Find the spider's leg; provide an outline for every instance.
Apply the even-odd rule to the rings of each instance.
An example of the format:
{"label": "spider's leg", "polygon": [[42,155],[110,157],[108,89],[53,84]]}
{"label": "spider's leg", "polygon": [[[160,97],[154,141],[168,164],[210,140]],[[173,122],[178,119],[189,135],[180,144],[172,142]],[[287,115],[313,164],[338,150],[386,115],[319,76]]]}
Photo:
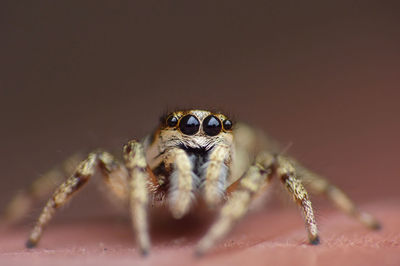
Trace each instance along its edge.
{"label": "spider's leg", "polygon": [[325,195],[334,205],[345,213],[356,218],[362,223],[368,227],[372,229],[378,229],[381,227],[379,221],[371,215],[365,212],[359,210],[352,200],[340,189],[334,185],[324,178],[318,175],[307,169],[298,163],[294,161],[294,165],[301,175],[301,179],[304,180],[305,185],[310,188],[314,193]]}
{"label": "spider's leg", "polygon": [[47,202],[38,219],[35,226],[32,231],[26,244],[30,248],[35,246],[40,239],[44,228],[52,218],[56,210],[57,209],[62,206],[70,200],[74,192],[78,191],[82,186],[86,184],[96,171],[97,166],[99,166],[104,176],[107,176],[114,173],[119,169],[123,169],[123,166],[114,159],[111,154],[104,152],[94,152],[89,154],[87,158],[80,163],[73,174],[55,190],[53,194]]}
{"label": "spider's leg", "polygon": [[83,156],[79,154],[75,154],[66,160],[59,166],[52,169],[33,182],[28,188],[19,191],[8,204],[1,218],[1,221],[7,224],[13,224],[18,222],[23,219],[26,214],[30,211],[32,206],[50,195],[65,179],[76,167],[83,158]]}
{"label": "spider's leg", "polygon": [[136,141],[131,141],[126,145],[124,147],[124,154],[125,164],[131,178],[129,182],[129,203],[133,228],[136,236],[138,245],[142,255],[146,255],[149,251],[150,247],[150,241],[148,229],[148,194],[149,173],[147,171],[147,164],[142,144]]}
{"label": "spider's leg", "polygon": [[229,173],[229,169],[227,165],[230,163],[230,154],[231,148],[226,145],[217,145],[211,152],[206,163],[202,167],[204,170],[203,185],[203,196],[205,201],[208,206],[213,207],[219,204],[224,195],[226,184],[226,180]]}
{"label": "spider's leg", "polygon": [[268,163],[266,159],[265,164],[257,163],[251,166],[240,179],[238,182],[235,182],[234,189],[230,190],[231,192],[227,201],[223,206],[216,221],[211,227],[203,238],[199,242],[196,248],[196,254],[201,255],[208,251],[212,247],[214,246],[216,242],[220,240],[230,231],[237,221],[245,215],[254,196],[263,188],[268,185],[271,177],[271,168],[274,158],[270,155]]}
{"label": "spider's leg", "polygon": [[286,157],[280,156],[276,156],[276,172],[281,181],[285,186],[288,192],[292,195],[294,200],[303,210],[306,228],[310,244],[319,244],[319,240],[317,226],[315,220],[311,202],[309,198],[308,194],[302,183],[300,179],[297,178],[297,174],[296,170],[290,161]]}
{"label": "spider's leg", "polygon": [[194,195],[194,189],[196,185],[195,183],[198,178],[193,174],[192,167],[192,163],[190,159],[184,150],[178,148],[174,148],[169,150],[164,161],[165,164],[169,167],[173,167],[172,173],[170,177],[170,186],[168,198],[168,202],[170,210],[174,218],[178,219],[185,215],[189,211]]}

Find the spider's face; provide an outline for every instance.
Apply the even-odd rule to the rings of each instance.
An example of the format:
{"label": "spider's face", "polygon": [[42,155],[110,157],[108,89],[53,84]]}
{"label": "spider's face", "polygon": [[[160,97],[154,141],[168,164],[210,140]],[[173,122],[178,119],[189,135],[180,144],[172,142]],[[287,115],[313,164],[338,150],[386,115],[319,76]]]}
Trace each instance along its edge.
{"label": "spider's face", "polygon": [[162,121],[158,132],[159,134],[160,145],[163,150],[174,147],[180,147],[184,149],[199,149],[205,151],[212,149],[216,144],[220,144],[222,143],[230,146],[233,140],[232,129],[232,121],[228,119],[225,115],[218,113],[213,113],[209,111],[201,110],[188,110],[186,111],[176,111],[166,116]]}

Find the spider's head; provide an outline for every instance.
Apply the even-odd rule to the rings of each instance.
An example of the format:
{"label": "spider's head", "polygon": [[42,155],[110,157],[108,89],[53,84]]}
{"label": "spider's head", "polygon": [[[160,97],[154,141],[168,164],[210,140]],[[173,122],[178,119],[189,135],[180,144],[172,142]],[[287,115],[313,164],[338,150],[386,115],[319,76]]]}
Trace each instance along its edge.
{"label": "spider's head", "polygon": [[233,140],[232,128],[234,123],[221,113],[215,113],[203,110],[186,110],[184,111],[176,111],[169,114],[162,119],[158,134],[159,140],[163,150],[173,147],[180,147],[184,149],[199,149],[207,152],[217,144],[231,145]]}

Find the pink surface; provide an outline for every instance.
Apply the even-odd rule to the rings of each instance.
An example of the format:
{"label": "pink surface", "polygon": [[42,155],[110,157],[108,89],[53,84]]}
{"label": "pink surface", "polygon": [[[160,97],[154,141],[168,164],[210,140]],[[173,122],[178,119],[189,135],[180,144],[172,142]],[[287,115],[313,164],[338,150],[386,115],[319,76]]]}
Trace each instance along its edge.
{"label": "pink surface", "polygon": [[317,214],[320,226],[321,244],[317,246],[306,245],[306,234],[299,213],[293,208],[273,209],[252,213],[238,225],[232,233],[211,252],[202,258],[194,258],[193,249],[196,242],[207,227],[208,222],[203,219],[191,217],[178,221],[172,221],[168,217],[152,219],[152,235],[153,245],[150,255],[145,258],[140,257],[136,251],[128,221],[111,218],[92,218],[84,220],[79,219],[68,222],[51,224],[47,229],[38,247],[30,250],[23,247],[29,228],[11,228],[4,231],[0,240],[0,265],[146,265],[243,265],[247,263],[253,265],[400,265],[400,213],[398,207],[399,202],[383,202],[363,206],[363,208],[375,214],[382,221],[383,229],[379,231],[370,231],[351,219],[333,209],[320,209]]}

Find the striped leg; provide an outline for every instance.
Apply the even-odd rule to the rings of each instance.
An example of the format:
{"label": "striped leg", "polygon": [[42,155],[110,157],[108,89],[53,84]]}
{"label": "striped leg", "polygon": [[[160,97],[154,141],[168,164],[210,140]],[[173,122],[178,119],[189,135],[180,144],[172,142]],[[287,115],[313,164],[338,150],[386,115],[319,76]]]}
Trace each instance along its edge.
{"label": "striped leg", "polygon": [[380,229],[381,226],[378,220],[371,215],[365,212],[359,210],[352,200],[340,189],[334,185],[324,178],[310,171],[301,165],[297,162],[293,160],[295,167],[301,175],[301,179],[304,180],[305,185],[311,189],[315,193],[324,195],[338,208],[345,213],[349,215],[354,217],[366,226],[372,229]]}
{"label": "striped leg", "polygon": [[50,198],[41,213],[32,231],[26,244],[27,247],[32,248],[37,244],[41,237],[44,228],[52,218],[56,210],[57,209],[62,206],[70,200],[74,192],[78,191],[94,174],[98,165],[102,171],[103,175],[107,176],[114,171],[123,167],[118,162],[113,159],[112,155],[106,152],[94,152],[89,154],[87,158],[79,164],[74,173],[63,183],[59,186]]}
{"label": "striped leg", "polygon": [[296,178],[293,166],[284,158],[279,156],[277,157],[267,153],[262,153],[256,159],[257,163],[251,166],[240,180],[232,185],[235,189],[228,188],[228,191],[232,191],[228,200],[222,208],[219,216],[217,220],[211,227],[204,237],[200,240],[196,249],[196,254],[201,255],[210,249],[214,244],[225,236],[239,219],[245,215],[254,196],[269,184],[270,179],[275,172],[298,204],[302,207],[305,218],[306,228],[308,233],[310,244],[319,244],[318,232],[311,204],[306,191],[300,181]]}
{"label": "striped leg", "polygon": [[77,154],[67,159],[60,167],[57,167],[47,172],[42,176],[33,182],[29,187],[18,192],[7,206],[1,218],[1,221],[7,224],[15,224],[22,220],[36,203],[49,196],[65,179],[76,167],[83,159],[81,155]]}
{"label": "striped leg", "polygon": [[251,166],[247,171],[235,185],[235,190],[232,191],[227,201],[222,208],[216,222],[211,227],[203,238],[199,242],[196,248],[196,254],[201,255],[208,251],[212,247],[228,233],[239,219],[245,215],[254,196],[263,188],[269,184],[270,178],[272,173],[271,168],[273,162],[273,158],[269,157],[269,162],[266,162],[267,167],[264,165],[258,163]]}
{"label": "striped leg", "polygon": [[149,175],[147,171],[147,165],[143,148],[141,144],[135,141],[131,141],[126,145],[124,147],[124,157],[126,166],[130,175],[129,188],[129,204],[133,229],[136,236],[137,242],[142,255],[147,255],[150,249],[150,241],[148,229],[148,197]]}
{"label": "striped leg", "polygon": [[303,210],[306,228],[310,244],[316,245],[319,244],[319,240],[317,226],[315,220],[311,203],[307,192],[301,182],[297,177],[296,169],[294,167],[287,158],[278,155],[276,169],[277,175],[285,186],[287,190],[292,196],[294,200]]}

